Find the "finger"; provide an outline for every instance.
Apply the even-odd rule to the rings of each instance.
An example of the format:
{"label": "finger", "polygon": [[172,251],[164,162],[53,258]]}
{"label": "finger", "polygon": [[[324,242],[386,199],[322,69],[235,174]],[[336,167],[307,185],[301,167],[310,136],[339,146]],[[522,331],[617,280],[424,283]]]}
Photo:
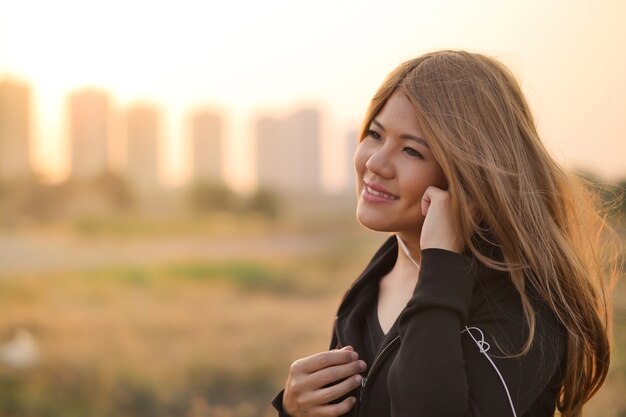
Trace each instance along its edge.
{"label": "finger", "polygon": [[329,384],[360,373],[366,369],[366,365],[364,361],[360,360],[346,364],[329,367],[320,370],[310,375],[307,385],[313,389],[319,388]]}
{"label": "finger", "polygon": [[429,186],[425,191],[422,197],[421,206],[423,214],[425,217],[431,205],[437,202],[441,202],[448,198],[450,194],[447,190],[443,190],[437,187],[433,186]]}
{"label": "finger", "polygon": [[427,215],[430,204],[431,203],[430,196],[425,193],[422,198],[421,203],[421,207],[422,215],[425,216]]}
{"label": "finger", "polygon": [[429,201],[448,195],[449,193],[448,191],[434,186],[428,186],[423,194],[423,198],[427,197]]}
{"label": "finger", "polygon": [[346,414],[353,408],[356,403],[356,397],[349,397],[339,403],[321,406],[316,409],[316,415],[323,417],[335,417],[340,416]]}
{"label": "finger", "polygon": [[313,373],[328,367],[352,362],[358,360],[358,353],[351,350],[330,350],[332,351],[321,352],[302,359],[300,359],[294,362],[291,367],[291,373]]}
{"label": "finger", "polygon": [[362,380],[362,376],[358,374],[345,379],[339,383],[315,390],[307,392],[306,395],[302,397],[302,402],[308,406],[325,405],[349,393],[361,385]]}
{"label": "finger", "polygon": [[422,215],[425,216],[427,215],[429,208],[432,202],[433,194],[437,193],[436,192],[436,188],[432,186],[429,186],[425,191],[422,197],[421,204]]}

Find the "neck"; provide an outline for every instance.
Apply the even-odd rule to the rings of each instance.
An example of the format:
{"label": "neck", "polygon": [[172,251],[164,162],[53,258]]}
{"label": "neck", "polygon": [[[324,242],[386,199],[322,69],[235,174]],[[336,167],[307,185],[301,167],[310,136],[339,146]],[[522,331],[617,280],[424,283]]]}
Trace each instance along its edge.
{"label": "neck", "polygon": [[404,269],[419,269],[421,261],[421,251],[419,243],[419,240],[412,240],[408,239],[404,236],[397,234],[396,237],[398,240],[398,255],[396,265]]}

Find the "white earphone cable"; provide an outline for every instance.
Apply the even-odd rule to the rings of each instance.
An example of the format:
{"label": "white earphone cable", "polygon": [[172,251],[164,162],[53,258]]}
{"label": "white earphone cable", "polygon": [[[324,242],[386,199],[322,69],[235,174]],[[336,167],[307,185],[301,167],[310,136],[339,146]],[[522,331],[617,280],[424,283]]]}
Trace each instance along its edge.
{"label": "white earphone cable", "polygon": [[397,240],[402,248],[406,255],[417,268],[419,270],[420,270],[420,266],[414,259],[411,255],[408,249],[408,248],[402,238],[397,234],[396,233]]}
{"label": "white earphone cable", "polygon": [[[484,340],[484,335],[481,329],[477,327],[469,327],[465,326],[465,330],[461,331],[461,333],[466,332],[468,333],[478,347],[480,352],[485,356],[492,366],[498,375],[504,387],[511,409],[514,417],[517,417],[516,411],[509,391],[503,376],[491,358],[487,353],[490,348],[489,343]],[[478,331],[480,335],[480,340],[477,340],[472,333],[472,329]]]}
{"label": "white earphone cable", "polygon": [[[460,332],[462,333],[467,332],[478,347],[480,352],[485,356],[498,375],[504,387],[512,412],[514,417],[517,417],[516,411],[509,391],[503,376],[487,352],[490,348],[490,344],[485,341],[484,334],[480,328],[476,327],[469,327],[465,326],[465,329]],[[407,256],[420,271],[420,266],[412,257],[405,243],[400,236],[396,234],[397,239],[400,245]],[[480,335],[480,340],[477,340],[472,333],[472,329],[478,331]]]}

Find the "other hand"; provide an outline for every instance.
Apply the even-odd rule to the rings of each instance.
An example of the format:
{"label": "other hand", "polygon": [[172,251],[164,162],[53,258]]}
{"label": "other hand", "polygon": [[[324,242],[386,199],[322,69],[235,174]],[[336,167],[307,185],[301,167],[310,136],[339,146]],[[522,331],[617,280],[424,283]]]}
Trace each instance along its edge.
{"label": "other hand", "polygon": [[366,363],[358,359],[358,354],[349,346],[341,349],[323,352],[295,361],[291,366],[285,388],[283,399],[283,409],[292,417],[318,416],[333,417],[345,414],[356,404],[356,398],[349,397],[336,404],[329,403],[345,395],[360,385],[362,377],[358,374],[366,369]]}

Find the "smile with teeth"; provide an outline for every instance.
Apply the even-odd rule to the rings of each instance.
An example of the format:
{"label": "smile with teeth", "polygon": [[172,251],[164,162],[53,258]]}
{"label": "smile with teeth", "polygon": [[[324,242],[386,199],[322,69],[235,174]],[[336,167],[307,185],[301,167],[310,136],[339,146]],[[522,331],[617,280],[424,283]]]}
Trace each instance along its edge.
{"label": "smile with teeth", "polygon": [[395,200],[399,199],[399,197],[381,192],[374,190],[371,188],[369,186],[365,185],[366,192],[369,194],[383,198],[391,200]]}

